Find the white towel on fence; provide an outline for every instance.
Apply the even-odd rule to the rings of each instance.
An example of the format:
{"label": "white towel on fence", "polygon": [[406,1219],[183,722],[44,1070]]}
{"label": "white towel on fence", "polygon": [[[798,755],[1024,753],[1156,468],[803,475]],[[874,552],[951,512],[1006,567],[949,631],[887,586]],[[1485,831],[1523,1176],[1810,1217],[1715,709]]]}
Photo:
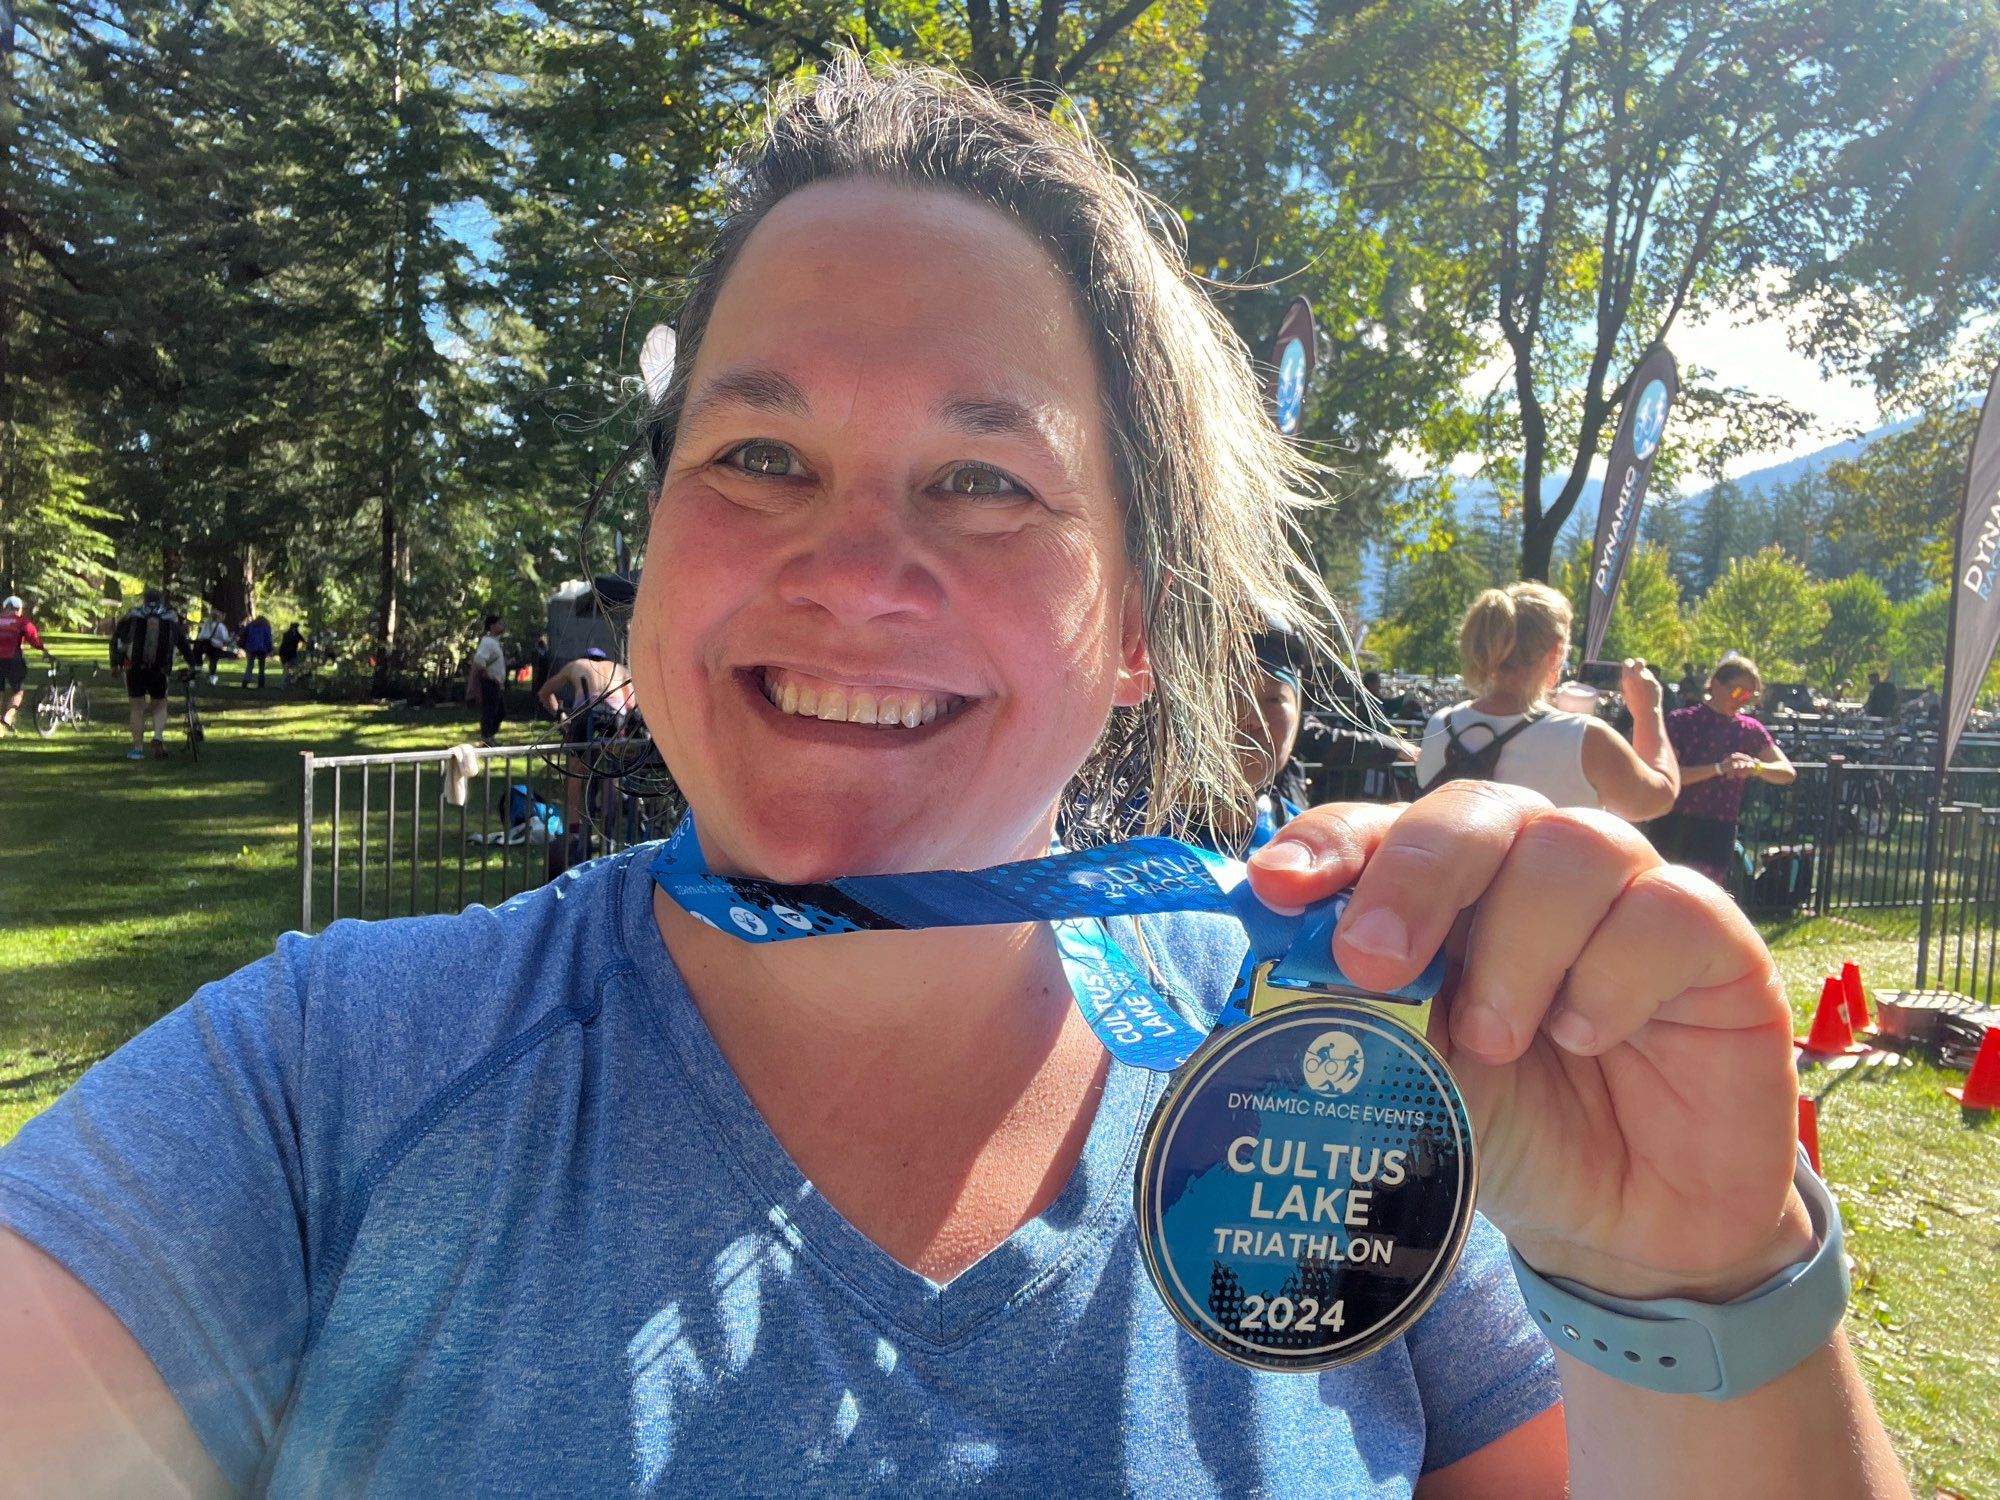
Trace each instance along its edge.
{"label": "white towel on fence", "polygon": [[461,743],[447,751],[444,767],[443,796],[448,805],[463,807],[467,801],[469,780],[479,771],[479,759],[475,746],[468,743]]}

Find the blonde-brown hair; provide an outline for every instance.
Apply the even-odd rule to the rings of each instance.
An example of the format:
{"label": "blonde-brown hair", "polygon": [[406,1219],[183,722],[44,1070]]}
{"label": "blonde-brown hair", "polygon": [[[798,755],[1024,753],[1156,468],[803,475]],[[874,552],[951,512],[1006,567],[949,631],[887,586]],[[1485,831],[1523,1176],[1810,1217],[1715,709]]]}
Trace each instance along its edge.
{"label": "blonde-brown hair", "polygon": [[1742,655],[1733,655],[1720,662],[1710,675],[1709,681],[1711,685],[1746,682],[1752,691],[1762,692],[1763,684],[1760,670],[1754,661]]}
{"label": "blonde-brown hair", "polygon": [[1482,693],[1500,685],[1542,687],[1542,683],[1522,683],[1522,676],[1540,667],[1551,650],[1567,643],[1574,618],[1570,604],[1562,594],[1544,584],[1519,581],[1504,588],[1487,589],[1469,607],[1461,623],[1459,638],[1464,674],[1469,684]]}
{"label": "blonde-brown hair", "polygon": [[1147,828],[1240,822],[1254,798],[1234,756],[1235,690],[1256,680],[1251,638],[1275,615],[1320,654],[1340,632],[1337,612],[1297,530],[1296,512],[1315,503],[1316,466],[1275,430],[1248,352],[1188,272],[1179,215],[1153,201],[1118,169],[1073,111],[1052,118],[943,71],[868,63],[844,52],[816,76],[786,86],[771,99],[759,132],[722,173],[723,206],[715,239],[688,279],[673,380],[646,414],[644,438],[657,474],[666,471],[687,395],[687,382],[722,286],[752,232],[784,197],[822,181],[862,178],[949,189],[1006,212],[1037,240],[1074,286],[1101,376],[1103,405],[1126,521],[1127,549],[1143,591],[1144,627],[1155,689],[1141,706],[1116,711],[1069,799],[1071,837],[1121,833],[1137,807]]}

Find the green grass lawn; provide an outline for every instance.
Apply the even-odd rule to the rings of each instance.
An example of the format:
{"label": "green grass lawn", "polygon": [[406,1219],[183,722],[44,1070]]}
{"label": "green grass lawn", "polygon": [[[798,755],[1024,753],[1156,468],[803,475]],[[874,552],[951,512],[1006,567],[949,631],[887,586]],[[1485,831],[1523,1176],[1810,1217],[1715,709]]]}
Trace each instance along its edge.
{"label": "green grass lawn", "polygon": [[[464,710],[395,711],[371,705],[328,705],[225,686],[201,691],[211,734],[198,765],[177,748],[172,760],[126,763],[122,686],[104,672],[94,687],[98,722],[86,733],[0,742],[0,1142],[96,1060],[203,984],[263,954],[298,915],[295,853],[299,753],[443,747],[467,736]],[[2000,1500],[2000,1122],[1965,1118],[1941,1091],[1954,1078],[1920,1063],[1873,1076],[1807,1074],[1806,1088],[1819,1096],[1825,1167],[1845,1210],[1856,1283],[1848,1330],[1919,1493],[1938,1487]],[[1893,988],[1913,980],[1914,948],[1905,914],[1871,914],[1766,924],[1802,1026],[1827,970],[1858,960],[1871,987]],[[102,662],[101,642],[63,638],[58,653],[87,665]]]}

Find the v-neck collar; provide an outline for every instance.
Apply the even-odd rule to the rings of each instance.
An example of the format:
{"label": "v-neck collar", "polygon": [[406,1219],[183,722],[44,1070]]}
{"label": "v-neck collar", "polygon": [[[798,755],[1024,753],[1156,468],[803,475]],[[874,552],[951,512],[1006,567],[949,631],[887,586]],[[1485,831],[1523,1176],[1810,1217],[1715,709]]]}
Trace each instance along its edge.
{"label": "v-neck collar", "polygon": [[621,935],[627,958],[638,974],[644,1003],[670,1062],[686,1079],[687,1093],[744,1184],[778,1230],[874,1318],[892,1323],[906,1336],[938,1349],[961,1348],[1001,1315],[1027,1302],[1118,1231],[1131,1211],[1131,1181],[1142,1129],[1163,1085],[1163,1076],[1113,1061],[1079,1160],[1058,1196],[1040,1213],[952,1280],[942,1285],[900,1263],[845,1219],[807,1180],[776,1138],[722,1054],[670,956],[655,921],[646,850],[630,855],[621,874]]}

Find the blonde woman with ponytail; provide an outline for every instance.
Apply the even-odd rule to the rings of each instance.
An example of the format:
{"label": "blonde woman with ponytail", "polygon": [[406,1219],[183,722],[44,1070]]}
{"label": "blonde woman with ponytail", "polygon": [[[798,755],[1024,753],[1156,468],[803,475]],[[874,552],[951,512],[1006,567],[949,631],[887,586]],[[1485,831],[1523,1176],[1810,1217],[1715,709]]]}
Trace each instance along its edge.
{"label": "blonde woman with ponytail", "polygon": [[1642,662],[1626,661],[1621,689],[1635,721],[1631,743],[1600,719],[1552,708],[1547,700],[1561,674],[1569,650],[1572,613],[1567,599],[1544,584],[1524,582],[1485,591],[1471,604],[1460,626],[1460,649],[1466,680],[1477,696],[1432,716],[1426,728],[1416,774],[1426,790],[1447,780],[1469,777],[1508,783],[1541,793],[1557,806],[1602,808],[1635,823],[1660,816],[1672,808],[1679,786],[1677,764],[1665,731],[1661,686]]}

